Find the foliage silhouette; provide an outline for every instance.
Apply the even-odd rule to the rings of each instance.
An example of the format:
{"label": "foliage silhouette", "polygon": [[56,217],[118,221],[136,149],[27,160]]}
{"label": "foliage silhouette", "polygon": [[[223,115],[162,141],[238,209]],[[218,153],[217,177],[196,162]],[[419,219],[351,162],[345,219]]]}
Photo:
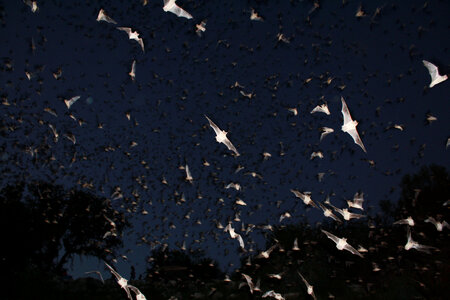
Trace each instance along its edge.
{"label": "foliage silhouette", "polygon": [[[3,188],[0,192],[0,214],[1,234],[7,243],[0,249],[1,257],[0,265],[2,272],[6,273],[12,283],[16,283],[18,278],[46,276],[63,276],[67,265],[75,255],[91,255],[108,261],[115,256],[115,251],[122,243],[120,234],[128,224],[123,215],[111,208],[110,200],[99,198],[87,192],[76,190],[65,191],[62,187],[43,182],[34,182],[29,184],[21,183]],[[114,228],[105,217],[115,221]],[[110,236],[104,238],[105,232],[112,232]]]}
{"label": "foliage silhouette", "polygon": [[[179,299],[260,299],[263,293],[271,289],[280,293],[287,299],[311,299],[297,272],[301,272],[313,287],[318,299],[327,299],[333,296],[337,299],[445,299],[450,292],[448,282],[450,275],[450,243],[448,237],[448,229],[438,232],[435,227],[424,221],[429,215],[441,220],[448,219],[448,207],[441,205],[450,198],[448,174],[444,167],[432,166],[422,168],[417,174],[405,176],[402,182],[402,196],[397,203],[387,202],[382,214],[339,224],[327,220],[318,227],[314,227],[305,222],[286,226],[276,226],[267,240],[266,249],[278,245],[268,259],[258,257],[258,253],[251,252],[242,258],[241,267],[230,275],[232,282],[224,281],[225,274],[220,271],[214,262],[206,258],[201,251],[185,251],[161,249],[154,252],[150,258],[146,276],[143,280],[130,280],[131,284],[135,285],[150,299],[169,299],[173,296]],[[72,196],[55,188],[51,197],[42,192],[43,186],[26,189],[23,183],[3,190],[1,194],[2,208],[7,204],[10,213],[15,212],[15,234],[36,234],[38,226],[52,224],[66,200],[57,201],[51,208],[38,201],[25,205],[26,193],[42,193],[42,199]],[[66,281],[49,276],[33,281],[36,289],[44,287],[61,298],[70,299],[126,299],[125,294],[113,279],[106,280],[104,285],[97,279],[88,278]],[[33,238],[33,246],[23,242],[19,242],[23,248],[17,247],[17,257],[23,255],[27,260],[16,261],[15,265],[26,266],[31,263],[41,269],[57,261],[50,241],[53,236],[65,237],[54,227],[46,232],[45,239]],[[437,248],[429,255],[412,249],[408,251],[403,248],[406,243],[406,225],[393,225],[393,221],[411,215],[417,223],[411,229],[414,240]],[[361,246],[367,249],[363,259],[346,251],[340,251],[320,230],[324,229],[340,237],[348,237],[348,242],[357,248]],[[255,285],[258,281],[261,291],[251,292],[242,274],[251,276]],[[86,206],[82,204],[62,211],[76,215],[82,213]],[[35,261],[52,254],[54,260],[39,263]],[[86,232],[67,221],[66,226],[76,231]],[[77,238],[66,239],[67,244],[79,242]],[[282,279],[271,278],[269,274],[280,274]],[[90,247],[86,247],[78,251],[95,252]],[[15,202],[4,195],[16,195]],[[299,250],[292,249],[296,238]],[[37,277],[22,277],[21,282]],[[5,232],[11,239],[14,234]],[[55,219],[60,224],[63,219]],[[100,208],[90,207],[91,211]],[[33,226],[23,225],[22,221]],[[4,208],[1,215],[6,216]]]}

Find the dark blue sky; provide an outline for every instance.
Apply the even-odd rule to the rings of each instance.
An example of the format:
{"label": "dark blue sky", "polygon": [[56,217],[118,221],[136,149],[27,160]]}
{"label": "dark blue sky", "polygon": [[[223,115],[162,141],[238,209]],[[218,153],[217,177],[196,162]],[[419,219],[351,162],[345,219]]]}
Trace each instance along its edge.
{"label": "dark blue sky", "polygon": [[[2,185],[24,178],[47,180],[72,188],[89,181],[98,195],[109,197],[119,186],[125,198],[112,200],[118,210],[127,211],[134,224],[133,232],[127,235],[123,252],[129,259],[128,263],[119,259],[118,270],[127,277],[131,264],[141,273],[150,249],[147,245],[135,246],[142,235],[155,245],[166,243],[175,250],[185,241],[188,248],[202,249],[226,270],[228,263],[239,264],[238,243],[216,227],[216,219],[225,226],[238,213],[243,224],[277,224],[281,214],[288,210],[293,217],[282,222],[287,224],[305,220],[313,223],[321,220],[321,210],[307,209],[289,190],[311,191],[313,200],[322,201],[330,193],[332,202],[340,207],[358,191],[364,192],[366,209],[372,208],[371,215],[379,211],[378,204],[382,199],[398,200],[401,176],[417,171],[424,164],[435,163],[448,166],[450,161],[445,145],[450,132],[449,80],[429,89],[430,76],[421,61],[425,59],[440,66],[443,72],[449,73],[449,1],[361,1],[366,18],[354,17],[360,1],[320,1],[320,7],[308,15],[314,3],[309,1],[176,1],[195,18],[188,20],[163,11],[163,1],[151,1],[145,7],[138,1],[38,1],[39,11],[34,15],[22,1],[1,1],[0,56],[2,60],[2,101],[11,105],[0,105],[3,127],[10,127],[1,143]],[[341,96],[345,99],[367,150],[367,155],[342,131]],[[136,29],[144,40],[145,52],[114,25],[95,21],[101,7],[121,26]],[[204,115],[210,117],[228,136],[241,154],[238,158],[216,141]],[[264,248],[263,231],[256,229],[244,237],[247,250]],[[80,265],[78,257],[72,274],[76,277],[101,265],[88,259]],[[315,106],[327,102],[332,115],[309,113]],[[334,132],[319,143],[319,127],[334,127]],[[192,185],[184,180],[185,172],[179,168],[187,163],[194,178]],[[206,31],[200,38],[195,32],[195,25],[206,19]],[[68,110],[63,100],[78,95],[82,97]],[[136,81],[132,81],[128,75],[132,60],[136,60]],[[230,182],[238,182],[244,188],[239,192],[223,187]],[[249,20],[252,7],[264,18],[263,22]],[[312,151],[322,151],[325,158],[310,160]],[[55,143],[49,123],[56,128],[61,137]],[[52,74],[59,68],[63,69],[61,79],[55,80]],[[291,43],[278,42],[277,36],[281,32]],[[427,113],[437,117],[437,121],[427,125]],[[237,196],[248,204],[244,207],[234,204]],[[246,172],[258,172],[264,179],[252,178]],[[252,99],[244,98],[239,91],[256,94]],[[36,149],[37,157],[31,157],[25,149]],[[75,135],[76,145],[66,138],[64,134]],[[300,111],[296,117],[287,109],[295,107]],[[395,124],[403,124],[404,131],[390,128]],[[264,162],[262,152],[268,152],[273,156]],[[316,179],[319,172],[326,173],[321,183]],[[237,80],[244,88],[231,89]],[[233,221],[233,227],[240,230],[242,223]],[[177,205],[182,193],[187,201]],[[47,108],[54,110],[58,117],[46,112]],[[31,80],[26,79],[25,71],[33,74]],[[245,169],[234,173],[239,164]],[[367,160],[376,162],[372,168]]]}

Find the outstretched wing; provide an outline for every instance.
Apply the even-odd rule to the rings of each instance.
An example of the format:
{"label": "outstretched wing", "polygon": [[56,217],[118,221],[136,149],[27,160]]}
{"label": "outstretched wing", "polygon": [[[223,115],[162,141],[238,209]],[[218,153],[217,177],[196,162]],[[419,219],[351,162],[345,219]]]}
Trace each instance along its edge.
{"label": "outstretched wing", "polygon": [[291,190],[292,194],[293,192],[296,197],[301,199],[304,200],[304,195],[300,192],[296,190],[291,189],[290,192]]}
{"label": "outstretched wing", "polygon": [[125,32],[129,35],[131,32],[131,28],[127,27],[117,27],[117,29]]}
{"label": "outstretched wing", "polygon": [[227,148],[232,151],[237,155],[235,156],[239,156],[240,155],[236,148],[235,147],[231,142],[231,141],[228,140],[230,139],[226,139],[224,142],[224,143],[227,147]]}
{"label": "outstretched wing", "polygon": [[249,276],[243,273],[242,274],[242,275],[245,279],[246,280],[248,285],[250,289],[250,291],[253,295],[254,285],[252,281],[252,278]]}
{"label": "outstretched wing", "polygon": [[244,249],[245,249],[245,245],[242,237],[240,234],[237,234],[237,238],[239,242],[241,248]]}
{"label": "outstretched wing", "polygon": [[361,147],[363,151],[367,153],[367,152],[361,139],[356,129],[356,128],[354,129],[350,129],[348,132],[351,136],[356,144],[357,144]]}
{"label": "outstretched wing", "polygon": [[345,101],[343,97],[341,96],[342,107],[341,112],[343,116],[343,123],[346,124],[352,121],[352,118],[350,114],[349,110]]}
{"label": "outstretched wing", "polygon": [[349,244],[347,243],[344,247],[344,249],[350,252],[355,255],[357,255],[363,258],[363,255],[354,248]]}
{"label": "outstretched wing", "polygon": [[143,39],[141,38],[139,38],[138,42],[141,47],[143,52],[145,52]]}
{"label": "outstretched wing", "polygon": [[436,226],[437,222],[436,221],[433,217],[429,217],[425,220],[424,221],[424,222],[431,223]]}
{"label": "outstretched wing", "polygon": [[336,221],[340,223],[342,223],[342,222],[336,215],[332,213],[330,209],[329,209],[324,205],[320,202],[318,202],[319,205],[324,212],[328,210],[330,210],[330,217],[334,219]]}
{"label": "outstretched wing", "polygon": [[339,242],[339,238],[336,236],[324,230],[320,230],[327,235],[327,237],[337,244]]}
{"label": "outstretched wing", "polygon": [[438,76],[438,68],[433,64],[425,60],[422,61],[424,65],[428,70],[432,81]]}
{"label": "outstretched wing", "polygon": [[193,18],[192,15],[187,12],[180,7],[176,5],[174,7],[169,10],[179,17],[184,17],[188,19],[192,19]]}
{"label": "outstretched wing", "polygon": [[133,291],[136,295],[136,300],[143,300],[147,299],[145,297],[139,289],[131,285],[127,285],[128,288]]}
{"label": "outstretched wing", "polygon": [[365,217],[365,215],[353,213],[350,213],[350,219],[356,218],[357,219]]}
{"label": "outstretched wing", "polygon": [[297,271],[297,272],[306,286],[307,286],[308,288],[309,284],[299,271]]}
{"label": "outstretched wing", "polygon": [[105,265],[109,268],[111,273],[115,276],[117,280],[119,280],[123,277],[115,271],[110,265],[105,262]]}
{"label": "outstretched wing", "polygon": [[105,21],[109,23],[116,24],[117,24],[117,22],[107,15],[103,9],[100,9],[97,19],[97,21]]}
{"label": "outstretched wing", "polygon": [[218,135],[222,133],[222,132],[218,126],[210,119],[205,115],[204,115],[208,121],[211,128],[213,128],[213,131],[214,129],[216,135]]}

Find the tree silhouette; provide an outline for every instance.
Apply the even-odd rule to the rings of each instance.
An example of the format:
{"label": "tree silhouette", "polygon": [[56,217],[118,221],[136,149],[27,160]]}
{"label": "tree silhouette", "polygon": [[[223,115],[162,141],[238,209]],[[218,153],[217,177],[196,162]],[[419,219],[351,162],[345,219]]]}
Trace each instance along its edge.
{"label": "tree silhouette", "polygon": [[436,165],[423,166],[417,174],[404,176],[401,184],[402,190],[402,196],[398,203],[396,210],[396,215],[405,214],[414,215],[416,219],[424,220],[430,215],[442,215],[448,211],[443,205],[446,201],[450,199],[450,176],[444,167]]}
{"label": "tree silhouette", "polygon": [[115,255],[115,249],[122,244],[120,236],[122,231],[128,224],[123,215],[113,209],[109,200],[104,198],[99,198],[90,193],[73,189],[66,192],[63,187],[41,182],[35,182],[30,184],[20,183],[13,186],[8,186],[0,191],[0,220],[2,237],[7,241],[1,249],[1,269],[12,278],[30,269],[61,275],[66,265],[76,254],[83,255],[91,255],[108,261]]}

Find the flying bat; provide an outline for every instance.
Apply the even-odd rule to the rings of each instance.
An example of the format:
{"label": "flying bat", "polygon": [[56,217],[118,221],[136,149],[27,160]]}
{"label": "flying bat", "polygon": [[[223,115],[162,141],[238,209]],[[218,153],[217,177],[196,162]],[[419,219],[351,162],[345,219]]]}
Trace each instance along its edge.
{"label": "flying bat", "polygon": [[321,104],[323,105],[319,105],[314,108],[310,113],[313,114],[317,112],[326,113],[324,114],[330,115],[330,112],[328,107],[327,104]]}
{"label": "flying bat", "polygon": [[291,189],[290,191],[298,198],[302,199],[304,203],[304,204],[314,206],[312,207],[318,208],[318,207],[313,201],[311,198],[311,194],[310,192],[306,192],[302,193],[296,190]]}
{"label": "flying bat", "polygon": [[232,224],[230,223],[225,227],[224,231],[226,232],[228,231],[232,239],[236,239],[237,238],[241,248],[244,249],[245,249],[245,245],[243,239],[241,235],[236,233],[235,232],[234,228],[230,225]]}
{"label": "flying bat", "polygon": [[439,74],[437,66],[425,60],[422,61],[424,65],[428,70],[429,73],[431,77],[431,82],[429,85],[430,88],[448,79],[448,77],[447,75],[443,75],[443,76]]}
{"label": "flying bat", "polygon": [[445,221],[440,222],[435,220],[433,217],[429,217],[423,222],[431,223],[436,227],[437,231],[443,231],[444,228],[450,228],[450,225]]}
{"label": "flying bat", "polygon": [[353,120],[351,116],[345,101],[343,97],[341,97],[342,105],[342,110],[341,110],[343,117],[343,124],[341,128],[343,132],[346,132],[351,135],[355,143],[359,145],[363,150],[363,151],[367,153],[362,141],[360,138],[358,133],[356,127],[359,123],[355,120]]}
{"label": "flying bat", "polygon": [[363,194],[364,193],[355,193],[353,201],[347,200],[347,204],[349,208],[354,208],[362,210],[364,210],[364,208],[362,207],[364,199]]}
{"label": "flying bat", "polygon": [[206,21],[202,21],[200,24],[196,24],[196,32],[198,36],[201,36],[202,32],[205,32],[206,30],[205,25],[206,27]]}
{"label": "flying bat", "polygon": [[424,252],[428,254],[432,253],[430,251],[430,250],[435,248],[431,246],[422,245],[413,240],[411,236],[411,232],[409,227],[407,227],[407,242],[405,246],[404,247],[405,250],[409,250],[413,248],[417,250],[418,251]]}
{"label": "flying bat", "polygon": [[340,209],[336,207],[329,202],[327,204],[331,206],[334,210],[343,216],[344,220],[348,221],[354,218],[357,219],[364,217],[366,216],[361,214],[352,213],[348,211],[348,208]]}
{"label": "flying bat", "polygon": [[69,99],[65,99],[64,101],[68,109],[70,109],[73,104],[81,97],[79,96],[75,96]]}
{"label": "flying bat", "polygon": [[39,8],[37,4],[37,1],[27,0],[23,0],[24,3],[29,6],[32,12],[35,13],[39,10]]}
{"label": "flying bat", "polygon": [[238,156],[240,155],[239,153],[234,146],[227,137],[226,138],[227,132],[223,130],[222,130],[211,120],[205,115],[206,118],[209,122],[210,127],[215,131],[216,136],[216,140],[218,143],[222,143],[226,145],[228,149],[232,151]]}
{"label": "flying bat", "polygon": [[323,138],[329,134],[335,131],[333,130],[335,129],[326,127],[321,127],[320,129],[322,132],[320,137],[320,141],[322,141]]}
{"label": "flying bat", "polygon": [[263,21],[263,18],[259,16],[257,12],[252,8],[250,18],[250,20],[257,21]]}
{"label": "flying bat", "polygon": [[177,5],[176,4],[176,0],[164,0],[164,5],[163,10],[166,12],[171,12],[179,17],[184,17],[188,19],[192,19],[193,18],[192,15],[187,12]]}
{"label": "flying bat", "polygon": [[322,232],[326,234],[329,239],[336,243],[336,248],[339,250],[346,250],[350,252],[355,255],[357,255],[361,257],[363,257],[364,256],[360,253],[354,248],[349,244],[347,243],[347,239],[345,238],[339,238],[336,236],[324,230],[321,230]]}
{"label": "flying bat", "polygon": [[117,282],[120,286],[122,288],[125,290],[129,299],[132,300],[132,297],[129,290],[128,285],[128,280],[124,278],[118,273],[108,264],[105,261],[105,264],[109,269],[112,274],[116,277],[117,281]]}
{"label": "flying bat", "polygon": [[108,23],[117,24],[117,22],[108,16],[103,9],[100,9],[100,10],[97,17],[96,21],[101,22],[99,21],[104,21]]}
{"label": "flying bat", "polygon": [[285,298],[279,293],[274,292],[274,290],[270,290],[268,291],[262,295],[262,298],[271,297],[276,299],[277,300],[285,300]]}
{"label": "flying bat", "polygon": [[342,223],[342,221],[333,213],[331,209],[327,208],[326,206],[319,202],[318,202],[320,207],[323,211],[323,213],[325,217],[329,217],[340,223]]}
{"label": "flying bat", "polygon": [[269,258],[269,257],[271,253],[278,245],[279,244],[275,244],[265,251],[263,251],[256,257],[259,258],[267,258],[265,259]]}
{"label": "flying bat", "polygon": [[186,163],[185,168],[186,176],[185,180],[192,183],[193,179],[193,178],[189,169],[188,165]]}
{"label": "flying bat", "polygon": [[297,272],[306,286],[307,288],[307,293],[313,297],[313,299],[316,299],[316,297],[314,293],[313,286],[309,284],[305,278],[303,277],[301,273],[297,271]]}
{"label": "flying bat", "polygon": [[138,42],[141,47],[143,52],[145,52],[144,47],[144,43],[142,38],[139,38],[139,33],[136,31],[132,31],[132,29],[128,27],[117,27],[117,29],[123,31],[127,33],[129,37],[129,39],[132,39]]}

